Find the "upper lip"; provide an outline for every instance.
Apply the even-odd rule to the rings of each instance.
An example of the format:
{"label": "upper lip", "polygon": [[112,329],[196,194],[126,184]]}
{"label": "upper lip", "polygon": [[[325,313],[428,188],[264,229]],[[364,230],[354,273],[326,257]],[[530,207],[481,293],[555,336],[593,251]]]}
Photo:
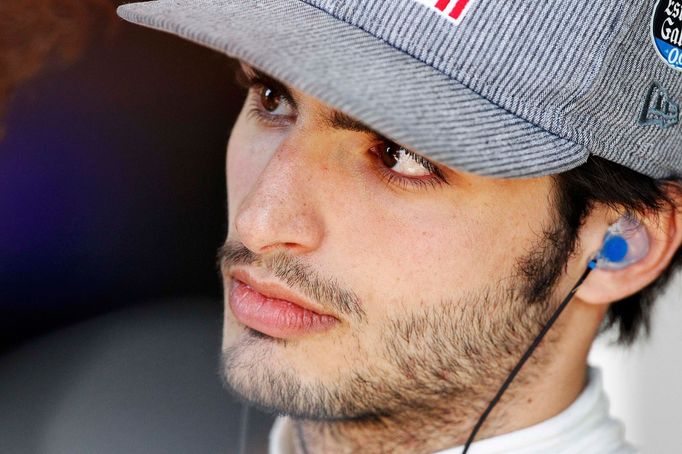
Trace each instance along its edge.
{"label": "upper lip", "polygon": [[303,308],[321,315],[325,315],[334,317],[333,315],[323,311],[320,308],[294,293],[289,289],[275,282],[260,282],[253,278],[246,270],[235,269],[229,274],[234,278],[246,284],[256,291],[267,297],[285,300],[297,305]]}

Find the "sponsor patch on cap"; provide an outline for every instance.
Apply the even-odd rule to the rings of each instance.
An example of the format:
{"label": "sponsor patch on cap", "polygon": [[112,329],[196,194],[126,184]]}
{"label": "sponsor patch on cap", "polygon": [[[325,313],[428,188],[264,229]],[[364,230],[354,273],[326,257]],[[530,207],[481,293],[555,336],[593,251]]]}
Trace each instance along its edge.
{"label": "sponsor patch on cap", "polygon": [[419,3],[423,4],[432,8],[439,12],[443,16],[455,24],[459,24],[466,13],[474,2],[476,0],[415,0]]}
{"label": "sponsor patch on cap", "polygon": [[674,0],[658,0],[654,8],[652,20],[652,38],[658,54],[670,67],[680,70],[682,70],[682,1]]}

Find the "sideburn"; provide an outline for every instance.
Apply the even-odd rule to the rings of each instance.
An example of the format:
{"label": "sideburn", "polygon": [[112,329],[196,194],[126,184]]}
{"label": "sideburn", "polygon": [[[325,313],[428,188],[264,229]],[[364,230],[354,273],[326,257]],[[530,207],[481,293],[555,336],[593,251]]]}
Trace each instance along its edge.
{"label": "sideburn", "polygon": [[572,203],[565,199],[568,195],[553,184],[552,188],[550,207],[553,212],[551,225],[545,227],[538,241],[533,247],[531,252],[517,261],[515,272],[525,284],[521,284],[519,298],[526,301],[530,304],[548,304],[552,293],[561,275],[567,271],[567,265],[577,246],[578,234],[588,210],[585,205]]}

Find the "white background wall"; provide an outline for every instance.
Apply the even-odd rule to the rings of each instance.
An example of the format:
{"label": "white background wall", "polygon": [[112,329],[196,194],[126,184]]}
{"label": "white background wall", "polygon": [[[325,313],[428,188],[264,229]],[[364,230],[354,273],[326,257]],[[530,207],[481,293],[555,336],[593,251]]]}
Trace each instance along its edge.
{"label": "white background wall", "polygon": [[652,320],[651,336],[648,340],[642,339],[630,348],[618,347],[609,344],[610,338],[605,334],[598,338],[590,354],[590,363],[602,367],[606,390],[611,404],[611,413],[625,423],[627,439],[638,447],[645,454],[654,454],[682,453],[682,274],[675,279],[664,296],[656,302]]}

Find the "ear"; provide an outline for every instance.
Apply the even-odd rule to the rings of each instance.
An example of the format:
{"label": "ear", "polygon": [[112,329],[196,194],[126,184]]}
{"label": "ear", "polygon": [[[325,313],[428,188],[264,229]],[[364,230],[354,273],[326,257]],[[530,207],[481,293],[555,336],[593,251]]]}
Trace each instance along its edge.
{"label": "ear", "polygon": [[[666,205],[661,211],[649,214],[638,219],[648,233],[650,246],[648,254],[641,260],[621,270],[593,270],[576,292],[575,297],[586,303],[606,305],[635,294],[656,280],[669,265],[674,255],[682,242],[682,190],[675,185],[671,185],[667,191],[670,198],[675,202],[676,206]],[[612,213],[586,224],[584,230],[583,252],[587,255],[596,253],[600,249],[604,235],[609,224],[618,219]]]}

